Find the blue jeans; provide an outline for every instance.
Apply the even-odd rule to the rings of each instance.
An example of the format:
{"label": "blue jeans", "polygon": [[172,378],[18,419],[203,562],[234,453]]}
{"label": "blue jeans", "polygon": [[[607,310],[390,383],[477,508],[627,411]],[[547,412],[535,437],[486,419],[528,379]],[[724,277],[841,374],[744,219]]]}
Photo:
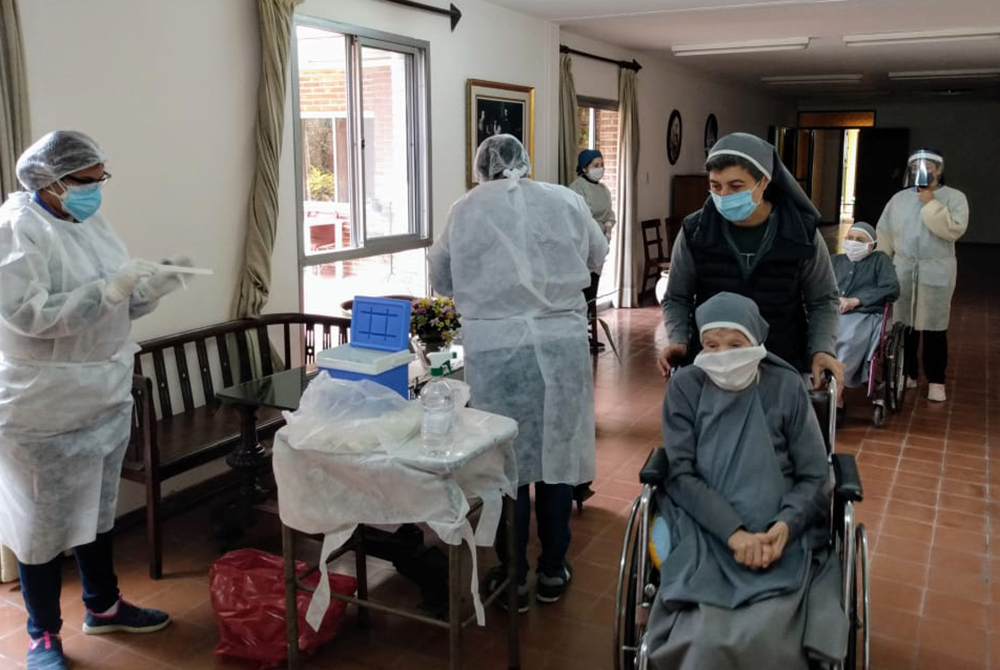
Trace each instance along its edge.
{"label": "blue jeans", "polygon": [[[29,566],[18,561],[20,584],[28,615],[27,630],[32,639],[41,637],[43,633],[58,634],[62,625],[60,603],[62,579],[62,555],[47,563]],[[96,612],[103,612],[111,608],[120,598],[118,584],[113,565],[112,531],[98,535],[94,542],[73,549],[81,579],[83,601],[87,609]]]}
{"label": "blue jeans", "polygon": [[[537,525],[537,534],[541,544],[541,553],[538,559],[537,571],[547,576],[554,577],[562,576],[565,559],[571,539],[570,520],[573,502],[573,487],[568,484],[547,484],[538,481],[535,486],[535,513]],[[529,485],[518,487],[515,511],[515,519],[517,542],[517,576],[519,584],[526,584],[529,568],[527,550],[531,517],[531,503]],[[496,551],[502,564],[507,565],[507,556],[502,523],[496,542]]]}

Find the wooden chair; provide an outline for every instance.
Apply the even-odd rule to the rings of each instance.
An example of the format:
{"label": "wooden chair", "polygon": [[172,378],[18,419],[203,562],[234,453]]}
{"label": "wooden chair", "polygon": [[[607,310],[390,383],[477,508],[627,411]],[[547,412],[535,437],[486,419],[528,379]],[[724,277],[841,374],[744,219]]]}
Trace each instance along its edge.
{"label": "wooden chair", "polygon": [[[223,410],[214,390],[303,364],[314,363],[317,352],[347,342],[350,328],[349,318],[297,313],[278,313],[231,321],[140,342],[140,351],[135,355],[134,402],[132,433],[123,466],[122,477],[146,486],[146,511],[150,577],[157,579],[162,576],[162,522],[164,515],[161,493],[162,482],[228,455],[239,443],[241,436],[237,413]],[[279,410],[260,411],[257,424],[262,439],[268,438],[285,423]]]}
{"label": "wooden chair", "polygon": [[655,288],[656,283],[663,271],[669,271],[670,265],[669,246],[665,249],[662,233],[662,223],[660,219],[652,219],[641,222],[641,229],[645,254],[645,260],[642,281],[640,291],[640,300],[651,290]]}

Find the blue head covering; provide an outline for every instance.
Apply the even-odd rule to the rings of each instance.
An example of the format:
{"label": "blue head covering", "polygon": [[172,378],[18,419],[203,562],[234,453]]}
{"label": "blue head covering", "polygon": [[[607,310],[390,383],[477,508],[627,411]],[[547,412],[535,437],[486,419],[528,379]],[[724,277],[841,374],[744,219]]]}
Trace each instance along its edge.
{"label": "blue head covering", "polygon": [[871,225],[865,222],[856,222],[851,226],[851,230],[857,229],[866,234],[872,242],[877,242],[877,236],[876,229]]}
{"label": "blue head covering", "polygon": [[581,151],[578,157],[577,172],[579,174],[584,174],[586,168],[591,162],[597,158],[603,158],[602,154],[599,150],[593,149],[587,149],[582,151]]}
{"label": "blue head covering", "polygon": [[728,292],[720,292],[698,307],[695,314],[700,336],[707,330],[715,328],[726,328],[738,330],[748,338],[753,346],[761,345],[766,339],[769,329],[767,322],[760,315],[758,307],[754,301],[744,296]]}

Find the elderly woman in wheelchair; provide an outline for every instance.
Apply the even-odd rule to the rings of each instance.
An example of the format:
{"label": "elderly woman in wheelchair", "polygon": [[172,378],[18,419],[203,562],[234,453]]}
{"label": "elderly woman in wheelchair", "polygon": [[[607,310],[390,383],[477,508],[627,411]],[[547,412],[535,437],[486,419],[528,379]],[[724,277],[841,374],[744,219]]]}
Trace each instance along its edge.
{"label": "elderly woman in wheelchair", "polygon": [[[753,300],[723,292],[704,303],[695,313],[704,349],[691,366],[671,377],[664,404],[663,427],[667,473],[650,505],[650,522],[643,528],[650,561],[659,569],[659,586],[646,587],[647,576],[640,574],[639,611],[647,607],[648,627],[630,659],[640,668],[701,670],[747,668],[804,669],[839,665],[848,649],[849,621],[843,603],[843,567],[830,541],[831,478],[824,438],[798,371],[763,348],[768,329]],[[632,622],[633,633],[647,621]]]}

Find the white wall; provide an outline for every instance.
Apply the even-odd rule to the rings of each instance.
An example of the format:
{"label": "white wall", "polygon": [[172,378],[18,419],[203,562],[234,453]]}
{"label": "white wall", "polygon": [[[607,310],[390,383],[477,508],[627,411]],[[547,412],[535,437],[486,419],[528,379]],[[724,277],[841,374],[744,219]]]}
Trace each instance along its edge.
{"label": "white wall", "polygon": [[97,3],[74,0],[21,1],[33,137],[60,128],[75,128],[93,135],[109,154],[108,171],[114,175],[105,192],[105,212],[134,256],[156,259],[178,252],[190,254],[198,264],[215,269],[215,277],[198,280],[197,288],[163,300],[157,312],[135,323],[134,335],[138,339],[222,321],[228,316],[237,272],[241,260],[254,153],[253,130],[259,54],[256,32],[256,4],[245,0],[174,0],[168,4],[151,0],[103,0]]}
{"label": "white wall", "polygon": [[[778,99],[712,79],[693,70],[684,68],[653,55],[632,52],[569,33],[563,30],[560,42],[572,48],[617,60],[638,60],[642,68],[638,75],[640,131],[639,195],[638,212],[640,220],[669,216],[671,179],[674,174],[701,174],[705,160],[704,129],[708,114],[715,113],[719,126],[719,136],[738,131],[754,133],[766,139],[769,126],[783,123],[792,112],[792,107]],[[612,99],[618,99],[618,66],[574,55],[573,72],[578,95]],[[667,123],[672,109],[680,111],[682,122],[681,154],[676,165],[669,165],[666,152]]]}
{"label": "white wall", "polygon": [[961,241],[971,243],[1000,244],[1000,228],[995,222],[993,195],[996,189],[997,157],[1000,153],[1000,100],[967,100],[959,98],[930,100],[926,99],[860,101],[850,104],[839,101],[831,104],[822,102],[803,103],[802,109],[875,109],[877,126],[887,128],[909,128],[911,148],[932,147],[942,151],[946,161],[946,182],[966,194],[970,207],[970,222],[968,231]]}

